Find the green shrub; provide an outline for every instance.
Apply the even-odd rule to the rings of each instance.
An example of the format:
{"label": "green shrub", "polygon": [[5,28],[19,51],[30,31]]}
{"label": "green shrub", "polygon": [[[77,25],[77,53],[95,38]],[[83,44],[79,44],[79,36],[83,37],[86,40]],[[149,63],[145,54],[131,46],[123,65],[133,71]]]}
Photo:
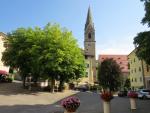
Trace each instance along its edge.
{"label": "green shrub", "polygon": [[11,78],[6,78],[6,82],[11,83],[12,83],[13,79]]}

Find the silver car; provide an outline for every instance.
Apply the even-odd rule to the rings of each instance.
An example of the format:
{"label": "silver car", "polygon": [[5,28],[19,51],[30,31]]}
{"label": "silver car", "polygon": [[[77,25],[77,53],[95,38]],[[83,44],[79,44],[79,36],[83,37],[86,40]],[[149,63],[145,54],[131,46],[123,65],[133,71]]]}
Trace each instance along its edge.
{"label": "silver car", "polygon": [[141,89],[137,91],[138,95],[138,98],[145,99],[150,99],[150,90],[146,89]]}

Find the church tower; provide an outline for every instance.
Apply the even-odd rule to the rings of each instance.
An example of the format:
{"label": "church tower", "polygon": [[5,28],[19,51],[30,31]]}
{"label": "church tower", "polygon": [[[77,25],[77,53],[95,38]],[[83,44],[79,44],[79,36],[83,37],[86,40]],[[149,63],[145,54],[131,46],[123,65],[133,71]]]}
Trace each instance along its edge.
{"label": "church tower", "polygon": [[86,22],[84,32],[84,53],[88,69],[85,69],[88,71],[86,71],[88,78],[89,76],[89,81],[90,83],[94,83],[96,80],[96,65],[95,50],[95,43],[96,45],[95,37],[95,33],[94,24],[92,18],[91,10],[89,6],[88,10]]}

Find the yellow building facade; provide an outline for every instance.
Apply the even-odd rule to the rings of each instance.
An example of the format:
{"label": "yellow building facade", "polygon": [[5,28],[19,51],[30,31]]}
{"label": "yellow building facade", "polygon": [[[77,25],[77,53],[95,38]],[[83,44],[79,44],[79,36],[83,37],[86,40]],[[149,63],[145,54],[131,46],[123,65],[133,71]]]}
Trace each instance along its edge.
{"label": "yellow building facade", "polygon": [[93,79],[93,75],[92,64],[92,60],[89,59],[85,61],[86,63],[86,73],[87,81],[86,82],[90,84],[93,84],[94,83]]}
{"label": "yellow building facade", "polygon": [[135,90],[136,89],[145,87],[144,86],[144,77],[143,64],[141,60],[138,60],[140,59],[136,56],[135,52],[136,50],[135,49],[128,55],[129,69],[130,74],[129,75],[131,83],[131,88]]}
{"label": "yellow building facade", "polygon": [[143,60],[142,65],[143,63],[143,68],[144,72],[143,70],[144,74],[144,82],[145,88],[150,89],[150,65],[146,64]]}
{"label": "yellow building facade", "polygon": [[137,89],[143,87],[147,89],[150,89],[150,65],[146,64],[146,62],[142,60],[139,60],[135,53],[136,51],[136,49],[135,49],[128,55],[128,59],[130,68],[130,76],[131,86],[133,89]]}

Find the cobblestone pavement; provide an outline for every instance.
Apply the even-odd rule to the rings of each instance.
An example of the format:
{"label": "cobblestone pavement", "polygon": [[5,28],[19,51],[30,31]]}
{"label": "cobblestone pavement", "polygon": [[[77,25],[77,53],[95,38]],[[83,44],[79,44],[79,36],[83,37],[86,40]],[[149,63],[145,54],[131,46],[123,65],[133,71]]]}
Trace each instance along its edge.
{"label": "cobblestone pavement", "polygon": [[[100,98],[99,94],[95,93],[87,92],[82,92],[68,91],[61,93],[55,93],[37,92],[32,92],[25,90],[24,90],[21,88],[19,83],[14,83],[10,84],[0,84],[0,113],[63,113],[63,109],[64,110],[60,105],[60,103],[61,99],[74,94],[79,97],[81,101],[81,105],[77,111],[77,113],[103,113],[103,110],[102,101]],[[150,113],[150,100],[137,100],[137,110],[132,112],[131,112],[130,107],[129,100],[126,96],[126,98],[122,98],[116,97],[111,101],[111,113],[146,113]]]}

